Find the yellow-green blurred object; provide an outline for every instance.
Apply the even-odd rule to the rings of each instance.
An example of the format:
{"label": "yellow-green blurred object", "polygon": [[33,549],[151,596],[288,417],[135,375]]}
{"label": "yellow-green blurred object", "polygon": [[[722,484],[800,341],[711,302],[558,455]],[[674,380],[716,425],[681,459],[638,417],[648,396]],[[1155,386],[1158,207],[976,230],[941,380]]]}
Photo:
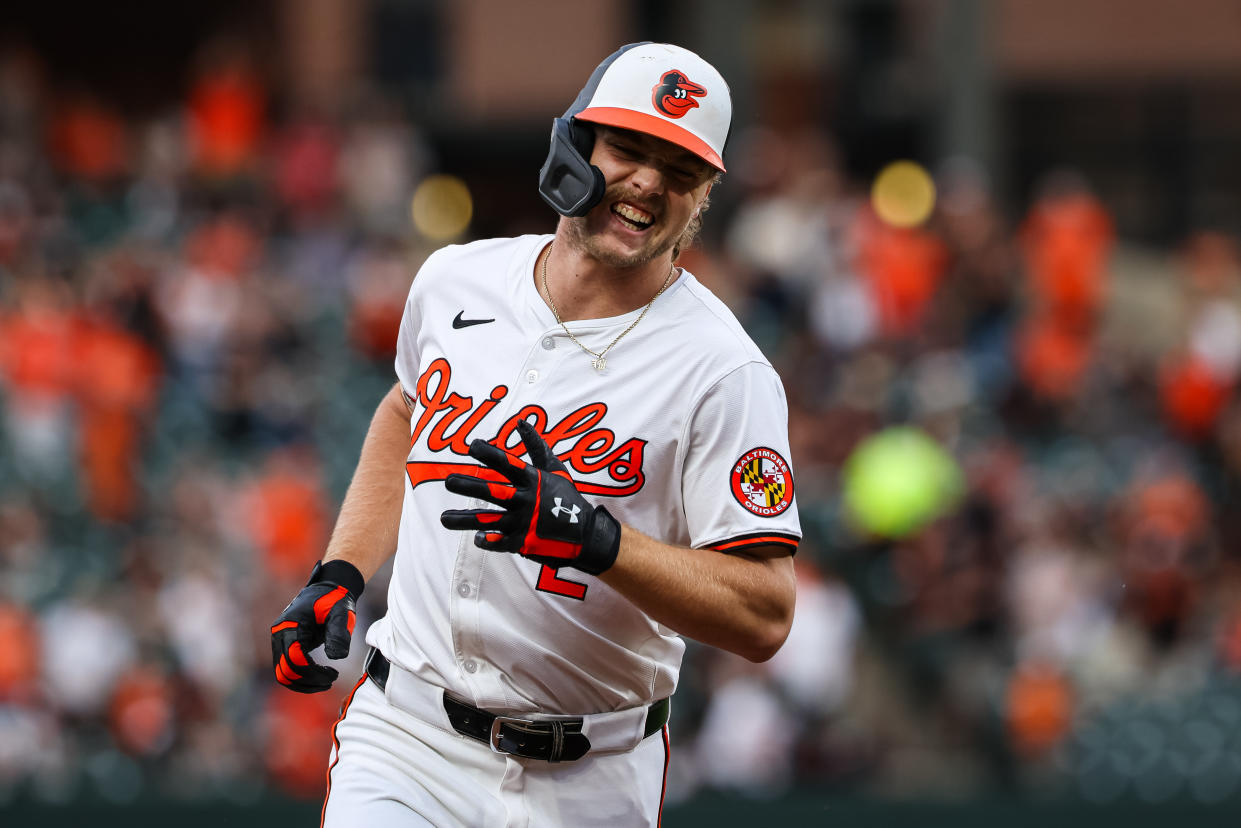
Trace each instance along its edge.
{"label": "yellow-green blurred object", "polygon": [[928,219],[935,205],[936,191],[932,177],[925,168],[913,161],[903,160],[890,163],[879,173],[874,182],[871,195],[873,209],[882,220],[893,226],[906,228],[919,226]]}
{"label": "yellow-green blurred object", "polygon": [[432,241],[448,241],[462,234],[467,228],[472,217],[472,197],[466,184],[459,178],[449,175],[433,175],[420,182],[414,193],[411,206],[412,221],[417,231]]}
{"label": "yellow-green blurred object", "polygon": [[894,539],[909,535],[952,509],[960,499],[964,489],[963,475],[956,461],[938,442],[916,428],[900,426],[887,428],[861,442],[846,461],[844,469],[844,500],[848,515],[855,524],[875,536]]}

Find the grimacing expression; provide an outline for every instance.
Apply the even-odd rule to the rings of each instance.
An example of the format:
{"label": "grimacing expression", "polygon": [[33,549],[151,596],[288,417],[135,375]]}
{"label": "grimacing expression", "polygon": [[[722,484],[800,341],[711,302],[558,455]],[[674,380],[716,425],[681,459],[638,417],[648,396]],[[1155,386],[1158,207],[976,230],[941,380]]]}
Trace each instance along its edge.
{"label": "grimacing expression", "polygon": [[607,186],[603,200],[585,216],[570,221],[571,238],[597,260],[614,267],[637,267],[656,259],[676,247],[690,222],[705,203],[715,177],[715,169],[692,153],[660,138],[637,132],[598,125],[591,162],[603,172]]}

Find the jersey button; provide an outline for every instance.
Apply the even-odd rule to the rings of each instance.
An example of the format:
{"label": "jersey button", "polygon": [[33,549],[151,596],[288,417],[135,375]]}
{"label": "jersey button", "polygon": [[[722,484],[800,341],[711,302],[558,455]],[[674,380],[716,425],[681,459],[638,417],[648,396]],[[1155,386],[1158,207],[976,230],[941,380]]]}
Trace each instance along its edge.
{"label": "jersey button", "polygon": [[463,597],[468,597],[471,592],[471,588],[469,584],[463,582],[458,585],[457,590],[458,594]]}
{"label": "jersey button", "polygon": [[477,670],[477,663],[473,660],[468,660],[464,662],[463,666],[467,673],[474,674]]}
{"label": "jersey button", "polygon": [[526,378],[527,382],[532,384],[538,380],[539,374],[537,370],[532,369],[527,372]]}
{"label": "jersey button", "polygon": [[542,341],[542,347],[546,350],[553,350],[555,347],[555,342],[552,336],[546,336]]}

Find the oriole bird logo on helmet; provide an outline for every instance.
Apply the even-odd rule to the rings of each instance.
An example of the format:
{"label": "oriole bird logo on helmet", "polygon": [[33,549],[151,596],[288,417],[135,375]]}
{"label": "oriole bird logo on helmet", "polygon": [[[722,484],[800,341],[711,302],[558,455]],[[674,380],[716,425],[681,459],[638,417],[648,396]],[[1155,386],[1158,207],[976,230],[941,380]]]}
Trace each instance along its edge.
{"label": "oriole bird logo on helmet", "polygon": [[691,81],[679,70],[669,70],[662,75],[659,83],[653,88],[652,103],[657,110],[672,118],[680,118],[690,110],[699,106],[695,98],[706,96],[707,92],[705,88]]}

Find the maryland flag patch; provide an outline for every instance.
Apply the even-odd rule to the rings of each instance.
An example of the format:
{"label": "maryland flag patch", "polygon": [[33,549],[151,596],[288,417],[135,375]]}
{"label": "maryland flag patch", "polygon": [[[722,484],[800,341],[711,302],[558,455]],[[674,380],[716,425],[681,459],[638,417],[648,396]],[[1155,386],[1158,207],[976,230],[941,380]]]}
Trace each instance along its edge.
{"label": "maryland flag patch", "polygon": [[788,463],[778,452],[761,446],[746,452],[734,463],[731,474],[731,489],[738,502],[751,513],[764,517],[774,517],[784,512],[791,505],[793,496],[793,477]]}

